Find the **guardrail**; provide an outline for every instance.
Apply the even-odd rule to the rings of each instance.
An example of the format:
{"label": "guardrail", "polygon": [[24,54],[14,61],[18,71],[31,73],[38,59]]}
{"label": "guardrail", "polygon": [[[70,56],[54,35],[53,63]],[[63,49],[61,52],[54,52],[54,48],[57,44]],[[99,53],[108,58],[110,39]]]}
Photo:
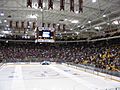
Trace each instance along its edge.
{"label": "guardrail", "polygon": [[4,64],[0,63],[0,67]]}
{"label": "guardrail", "polygon": [[0,62],[0,69],[4,63],[2,62]]}
{"label": "guardrail", "polygon": [[[64,65],[68,65],[66,66],[70,67],[83,71],[93,74],[99,76],[103,77],[107,79],[109,79],[120,82],[120,72],[116,72],[114,75],[119,75],[117,76],[109,75],[112,73],[109,71],[105,70],[93,67],[81,65],[82,64],[67,64],[69,63],[65,64],[64,62]],[[120,90],[120,87],[115,87],[117,88],[113,88],[99,89],[102,90]],[[117,73],[118,74],[116,74],[116,73]],[[98,90],[98,89],[97,88],[97,90]]]}
{"label": "guardrail", "polygon": [[95,71],[108,74],[114,76],[120,77],[120,72],[114,71],[110,71],[103,69],[98,68],[91,66],[87,66],[79,64],[77,64],[73,66],[79,67],[86,68],[84,69]]}
{"label": "guardrail", "polygon": [[116,87],[118,88],[114,88],[106,89],[99,89],[102,90],[120,90],[120,87]]}
{"label": "guardrail", "polygon": [[85,69],[87,71],[92,71],[93,72],[94,71],[107,74],[108,75],[117,76],[115,77],[120,77],[120,72],[116,71],[111,71],[103,69],[97,68],[93,66],[83,65],[79,64],[67,63],[67,65],[71,65],[77,67]]}

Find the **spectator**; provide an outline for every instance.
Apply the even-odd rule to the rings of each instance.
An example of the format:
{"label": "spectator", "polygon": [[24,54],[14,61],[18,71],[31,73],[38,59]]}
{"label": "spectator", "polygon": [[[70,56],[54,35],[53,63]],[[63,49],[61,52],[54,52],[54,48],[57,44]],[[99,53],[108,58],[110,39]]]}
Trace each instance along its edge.
{"label": "spectator", "polygon": [[80,63],[81,64],[94,66],[98,68],[110,70],[115,71],[120,71],[120,44],[118,43],[113,44],[109,43],[105,44],[107,42],[103,42],[97,43],[97,42],[95,43],[88,43],[90,44],[84,43],[83,44],[79,43],[61,44],[42,44],[26,43],[0,43],[0,60],[5,60],[9,62],[26,61],[32,61],[36,62],[44,60],[49,60],[57,62],[62,62],[60,61],[66,62],[70,62],[78,64]]}

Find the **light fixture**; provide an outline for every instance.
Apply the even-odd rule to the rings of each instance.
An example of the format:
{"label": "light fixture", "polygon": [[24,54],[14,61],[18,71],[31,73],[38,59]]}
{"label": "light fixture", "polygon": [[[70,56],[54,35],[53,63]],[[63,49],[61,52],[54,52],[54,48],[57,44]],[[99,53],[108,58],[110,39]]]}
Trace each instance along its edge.
{"label": "light fixture", "polygon": [[95,27],[93,28],[99,30],[103,28],[99,26],[95,26],[97,27]]}
{"label": "light fixture", "polygon": [[4,13],[2,12],[1,11],[0,16],[4,16]]}
{"label": "light fixture", "polygon": [[40,11],[42,12],[43,10],[41,7]]}
{"label": "light fixture", "polygon": [[30,39],[30,36],[27,36],[28,39]]}
{"label": "light fixture", "polygon": [[74,21],[71,21],[71,23],[78,23],[80,21],[76,20],[72,20]]}
{"label": "light fixture", "polygon": [[9,27],[9,25],[6,25],[6,27]]}
{"label": "light fixture", "polygon": [[94,3],[98,0],[92,0],[92,3]]}
{"label": "light fixture", "polygon": [[8,43],[8,40],[6,40],[6,43]]}
{"label": "light fixture", "polygon": [[74,30],[72,28],[69,30]]}
{"label": "light fixture", "polygon": [[64,20],[67,21],[69,19],[65,18]]}
{"label": "light fixture", "polygon": [[35,9],[38,9],[38,4],[36,3],[35,2],[33,6],[31,6]]}
{"label": "light fixture", "polygon": [[78,35],[80,33],[78,32],[74,32]]}
{"label": "light fixture", "polygon": [[116,20],[111,23],[117,25],[120,24],[118,23],[120,22]]}
{"label": "light fixture", "polygon": [[6,30],[7,30],[7,27],[3,28]]}
{"label": "light fixture", "polygon": [[85,26],[84,25],[80,28],[83,29]]}
{"label": "light fixture", "polygon": [[37,19],[37,14],[31,14],[33,15],[29,15],[28,18]]}
{"label": "light fixture", "polygon": [[0,37],[4,37],[5,35],[4,34],[0,34]]}
{"label": "light fixture", "polygon": [[11,31],[2,31],[3,34],[11,34]]}
{"label": "light fixture", "polygon": [[107,23],[107,25],[110,25],[110,23]]}
{"label": "light fixture", "polygon": [[29,24],[32,24],[31,20],[30,22],[29,20]]}
{"label": "light fixture", "polygon": [[45,8],[45,3],[43,1],[43,8]]}
{"label": "light fixture", "polygon": [[75,11],[76,14],[80,13],[78,12],[80,11]]}
{"label": "light fixture", "polygon": [[66,31],[63,32],[66,33]]}
{"label": "light fixture", "polygon": [[58,27],[60,24],[57,24]]}
{"label": "light fixture", "polygon": [[30,28],[30,26],[27,27]]}
{"label": "light fixture", "polygon": [[106,15],[103,15],[103,17],[106,17]]}
{"label": "light fixture", "polygon": [[91,21],[88,21],[88,23],[91,23]]}
{"label": "light fixture", "polygon": [[75,39],[73,36],[72,39]]}
{"label": "light fixture", "polygon": [[76,26],[79,27],[80,27],[80,25]]}
{"label": "light fixture", "polygon": [[10,28],[8,28],[8,31],[10,31]]}
{"label": "light fixture", "polygon": [[5,18],[4,22],[6,23],[7,21]]}
{"label": "light fixture", "polygon": [[0,21],[0,25],[2,23],[1,19]]}

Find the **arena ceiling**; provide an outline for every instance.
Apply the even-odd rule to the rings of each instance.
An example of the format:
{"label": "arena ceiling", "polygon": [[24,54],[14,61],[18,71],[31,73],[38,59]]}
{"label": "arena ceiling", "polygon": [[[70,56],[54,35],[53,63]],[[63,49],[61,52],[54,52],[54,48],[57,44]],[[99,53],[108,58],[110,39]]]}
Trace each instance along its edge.
{"label": "arena ceiling", "polygon": [[[0,0],[0,26],[7,26],[7,21],[13,20],[14,21],[23,21],[27,22],[28,21],[32,22],[36,21],[37,23],[41,22],[48,23],[54,23],[59,24],[61,25],[66,24],[66,31],[63,32],[62,30],[60,31],[55,30],[57,34],[66,35],[68,36],[75,35],[75,34],[80,36],[81,37],[87,37],[87,38],[100,35],[103,35],[106,30],[117,29],[119,29],[120,27],[120,0],[83,0],[83,13],[78,13],[78,0],[74,0],[75,2],[75,12],[70,11],[70,0],[65,0],[65,9],[64,11],[60,11],[60,0],[54,0],[54,9],[52,10],[48,10],[48,0],[43,0],[44,2],[44,8],[43,10],[36,7],[37,3],[37,0],[33,0],[33,8],[27,7],[27,0]],[[1,34],[4,29],[2,27],[1,29]],[[32,35],[32,31],[28,33],[31,35]],[[21,34],[23,34],[22,31]],[[17,32],[16,33],[17,35]]]}

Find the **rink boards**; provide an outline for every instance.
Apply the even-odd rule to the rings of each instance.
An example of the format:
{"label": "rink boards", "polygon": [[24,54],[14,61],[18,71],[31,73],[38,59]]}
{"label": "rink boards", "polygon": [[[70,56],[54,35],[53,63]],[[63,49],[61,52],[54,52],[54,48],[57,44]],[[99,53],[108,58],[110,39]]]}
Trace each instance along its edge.
{"label": "rink boards", "polygon": [[101,77],[93,74],[87,73],[89,72],[85,72],[81,70],[80,70],[64,65],[52,63],[51,65],[42,65],[39,63],[7,63],[9,64],[4,64],[0,69],[0,90],[116,90],[114,89],[120,86],[120,82],[115,81],[108,78]]}

